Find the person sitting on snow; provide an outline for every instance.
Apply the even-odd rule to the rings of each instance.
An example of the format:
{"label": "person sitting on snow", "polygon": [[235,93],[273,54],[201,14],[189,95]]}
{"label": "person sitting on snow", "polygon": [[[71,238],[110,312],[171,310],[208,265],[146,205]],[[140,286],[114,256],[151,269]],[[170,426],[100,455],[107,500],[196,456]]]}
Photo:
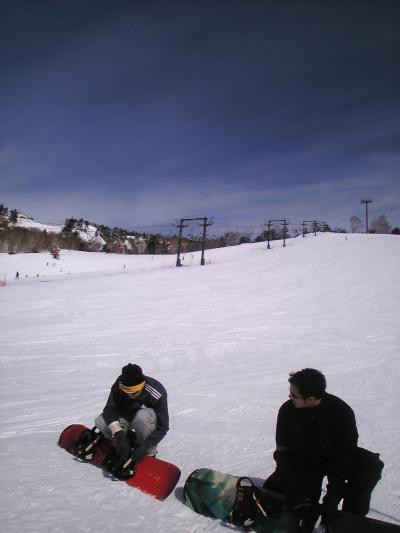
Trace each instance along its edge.
{"label": "person sitting on snow", "polygon": [[[163,439],[169,429],[169,419],[167,397],[167,393],[163,385],[153,378],[144,375],[140,366],[130,363],[122,368],[122,373],[113,384],[106,404],[102,413],[95,419],[95,425],[105,438],[116,440],[116,449],[120,467],[126,463],[128,459],[132,459],[131,468],[137,463],[141,461],[145,455],[156,456],[158,443]],[[135,446],[132,452],[132,442]]]}
{"label": "person sitting on snow", "polygon": [[342,510],[364,516],[368,513],[372,491],[379,480],[384,466],[378,455],[357,446],[358,434],[354,412],[349,405],[339,398],[326,392],[326,381],[323,373],[311,368],[307,368],[290,374],[289,380],[290,386],[289,400],[282,405],[278,414],[276,430],[276,448],[274,455],[277,470],[264,482],[264,488],[285,494],[288,507],[293,510],[308,511],[309,520],[313,519],[320,497],[323,478],[327,476],[327,491],[323,499],[322,510],[322,523],[328,527],[334,518],[339,502],[343,499]]}

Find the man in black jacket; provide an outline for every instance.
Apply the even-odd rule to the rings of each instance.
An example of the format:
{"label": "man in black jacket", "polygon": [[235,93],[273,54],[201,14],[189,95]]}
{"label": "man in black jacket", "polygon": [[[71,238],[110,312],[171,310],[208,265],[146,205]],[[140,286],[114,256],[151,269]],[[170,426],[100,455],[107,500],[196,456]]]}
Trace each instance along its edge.
{"label": "man in black jacket", "polygon": [[[167,393],[162,384],[153,378],[143,374],[142,370],[138,365],[130,363],[122,368],[122,373],[113,384],[106,404],[102,413],[95,419],[95,425],[107,439],[115,439],[121,466],[131,457],[133,465],[141,461],[145,455],[156,455],[158,443],[163,439],[169,428],[169,421],[167,397]],[[135,450],[131,453],[131,439],[129,433],[130,429],[135,431]]]}
{"label": "man in black jacket", "polygon": [[291,374],[289,379],[290,387],[289,400],[284,403],[279,410],[276,430],[276,450],[273,455],[276,462],[276,471],[264,482],[264,488],[285,493],[289,508],[304,511],[308,506],[319,502],[323,477],[327,476],[327,492],[323,500],[322,510],[323,522],[327,525],[332,519],[340,501],[343,499],[343,510],[361,515],[368,514],[372,490],[380,478],[383,464],[378,455],[358,447],[358,433],[354,413],[350,406],[341,399],[326,392],[326,381],[324,375],[316,369],[307,368]]}

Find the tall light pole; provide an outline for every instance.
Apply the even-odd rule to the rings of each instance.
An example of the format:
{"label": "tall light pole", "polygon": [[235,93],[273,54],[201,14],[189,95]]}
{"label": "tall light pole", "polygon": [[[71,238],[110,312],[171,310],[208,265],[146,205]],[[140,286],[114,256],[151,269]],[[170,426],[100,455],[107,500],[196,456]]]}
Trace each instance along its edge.
{"label": "tall light pole", "polygon": [[373,200],[369,198],[364,198],[362,199],[361,199],[360,203],[365,203],[366,211],[366,230],[365,232],[367,235],[368,231],[368,204],[373,202]]}

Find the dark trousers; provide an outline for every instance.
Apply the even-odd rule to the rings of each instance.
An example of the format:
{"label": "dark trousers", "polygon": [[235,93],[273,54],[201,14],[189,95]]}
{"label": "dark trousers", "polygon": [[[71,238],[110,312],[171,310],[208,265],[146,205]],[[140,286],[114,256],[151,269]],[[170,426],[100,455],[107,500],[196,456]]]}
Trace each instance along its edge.
{"label": "dark trousers", "polygon": [[[343,499],[342,510],[351,513],[364,516],[368,514],[372,491],[380,479],[384,464],[379,458],[379,454],[374,453],[362,448],[357,448],[354,467],[347,477]],[[306,479],[304,479],[307,495],[313,502],[318,503],[320,498],[323,475],[317,475],[313,474]],[[284,494],[290,493],[290,487],[286,486],[279,474],[278,467],[264,482],[263,488]]]}

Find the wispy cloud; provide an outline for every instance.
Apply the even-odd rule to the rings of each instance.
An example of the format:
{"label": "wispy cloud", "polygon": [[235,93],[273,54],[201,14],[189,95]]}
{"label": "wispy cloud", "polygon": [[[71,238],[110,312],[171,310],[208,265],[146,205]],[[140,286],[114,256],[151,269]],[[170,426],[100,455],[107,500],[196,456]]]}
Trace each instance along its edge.
{"label": "wispy cloud", "polygon": [[[367,176],[351,177],[310,184],[291,185],[283,188],[255,187],[247,188],[237,185],[216,185],[203,191],[201,184],[161,184],[144,189],[139,193],[124,189],[109,191],[106,186],[93,187],[83,184],[78,188],[64,191],[61,195],[55,191],[32,191],[26,194],[5,195],[6,205],[16,206],[40,221],[58,223],[71,216],[82,217],[94,222],[130,228],[149,225],[169,225],[181,217],[194,216],[209,216],[219,223],[262,226],[269,218],[287,218],[291,224],[297,225],[304,219],[324,220],[332,226],[349,228],[349,220],[354,215],[363,216],[360,200],[363,196],[371,196],[374,200],[370,210],[372,218],[381,214],[387,214],[393,225],[400,225],[400,185],[396,183],[396,175],[382,180],[382,176]],[[392,194],[393,189],[399,193],[397,197]]]}

